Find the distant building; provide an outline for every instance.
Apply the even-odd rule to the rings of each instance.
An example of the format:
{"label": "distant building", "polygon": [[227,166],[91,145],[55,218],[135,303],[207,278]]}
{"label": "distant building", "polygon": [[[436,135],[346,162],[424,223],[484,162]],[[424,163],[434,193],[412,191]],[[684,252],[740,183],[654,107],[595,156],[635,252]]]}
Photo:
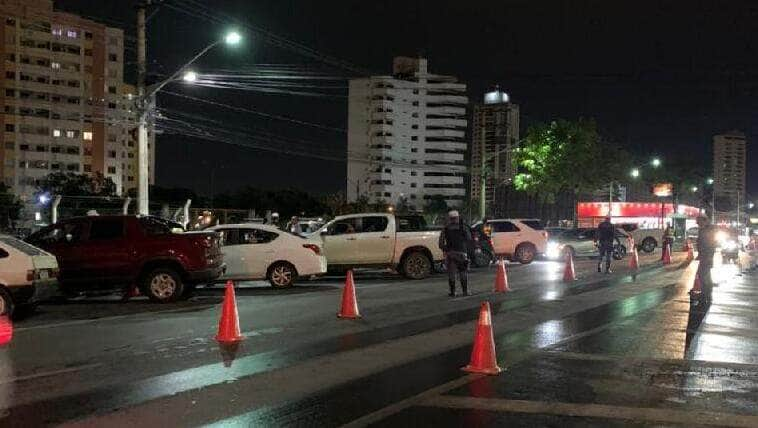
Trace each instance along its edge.
{"label": "distant building", "polygon": [[727,133],[713,136],[713,153],[714,189],[716,197],[722,197],[727,198],[735,204],[740,197],[744,200],[745,196],[746,168],[746,138],[744,133],[737,131],[732,131]]}
{"label": "distant building", "polygon": [[470,193],[471,201],[476,207],[480,200],[482,171],[483,167],[486,175],[485,193],[487,212],[493,212],[497,186],[512,181],[515,174],[513,151],[519,139],[519,105],[510,102],[509,96],[504,92],[497,89],[484,95],[483,104],[474,104],[471,125],[470,170]]}
{"label": "distant building", "polygon": [[[54,11],[52,0],[0,0],[0,68],[0,107],[4,114],[0,115],[0,179],[13,188],[14,192],[26,199],[34,192],[38,180],[53,172],[100,173],[114,181],[118,192],[123,193],[136,186],[136,148],[130,132],[136,126],[134,106],[135,89],[123,83],[124,45],[123,31],[72,14]],[[150,143],[150,170],[151,184],[153,175],[154,144]]]}
{"label": "distant building", "polygon": [[432,74],[427,71],[427,59],[398,57],[393,60],[393,76],[376,76],[351,80],[349,85],[347,195],[349,201],[354,201],[363,194],[373,202],[384,201],[394,204],[404,198],[413,208],[422,209],[429,198],[439,195],[450,205],[458,205],[464,200],[466,192],[464,181],[466,170],[464,157],[467,146],[465,138],[467,97],[465,84],[459,83],[455,77]]}

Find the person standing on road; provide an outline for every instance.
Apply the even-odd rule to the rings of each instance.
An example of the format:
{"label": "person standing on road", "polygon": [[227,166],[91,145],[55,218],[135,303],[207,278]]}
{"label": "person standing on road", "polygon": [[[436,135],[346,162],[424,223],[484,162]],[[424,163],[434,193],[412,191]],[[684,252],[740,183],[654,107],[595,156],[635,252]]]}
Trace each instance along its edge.
{"label": "person standing on road", "polygon": [[287,230],[291,233],[296,234],[300,234],[299,219],[297,216],[292,216],[290,221],[287,226]]}
{"label": "person standing on road", "polygon": [[700,278],[703,291],[706,301],[710,301],[711,299],[713,284],[711,276],[711,270],[713,266],[713,262],[716,246],[715,231],[707,216],[702,215],[697,218],[698,230],[697,245],[698,255],[697,259],[699,262],[697,274]]}
{"label": "person standing on road", "polygon": [[458,211],[453,210],[448,213],[448,223],[440,234],[439,242],[439,246],[445,255],[445,261],[448,274],[449,288],[450,289],[449,296],[454,297],[455,293],[456,275],[459,278],[463,296],[468,295],[467,284],[467,274],[469,263],[467,252],[469,244],[472,239],[471,233],[469,227],[462,223]]}
{"label": "person standing on road", "polygon": [[614,242],[616,238],[615,233],[615,229],[611,222],[611,217],[607,216],[597,227],[597,240],[599,252],[599,257],[597,269],[598,272],[602,272],[603,259],[605,258],[605,271],[607,274],[612,272],[610,269],[614,246]]}

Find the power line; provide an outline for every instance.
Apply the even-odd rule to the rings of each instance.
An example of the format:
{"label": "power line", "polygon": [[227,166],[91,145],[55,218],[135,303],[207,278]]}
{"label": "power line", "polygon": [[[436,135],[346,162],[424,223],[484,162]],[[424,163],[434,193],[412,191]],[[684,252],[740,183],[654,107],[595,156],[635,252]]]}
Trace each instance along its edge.
{"label": "power line", "polygon": [[342,128],[333,127],[310,122],[308,122],[284,116],[260,112],[246,108],[239,107],[228,104],[212,101],[191,96],[174,92],[168,91],[164,89],[161,93],[173,96],[187,99],[236,111],[253,114],[271,119],[280,120],[321,129],[344,133],[346,130]]}

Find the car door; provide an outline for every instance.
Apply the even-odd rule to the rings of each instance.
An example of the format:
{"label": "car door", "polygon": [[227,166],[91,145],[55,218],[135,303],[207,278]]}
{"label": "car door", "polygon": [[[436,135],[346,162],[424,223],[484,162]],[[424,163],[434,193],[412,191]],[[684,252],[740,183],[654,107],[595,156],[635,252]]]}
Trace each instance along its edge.
{"label": "car door", "polygon": [[56,256],[60,271],[58,280],[67,285],[72,285],[77,284],[85,278],[83,260],[80,245],[84,237],[88,223],[83,219],[78,219],[63,222],[50,226],[41,230],[29,237],[28,241],[32,244]]}
{"label": "car door", "polygon": [[395,238],[394,234],[389,232],[394,231],[390,226],[390,217],[381,215],[360,217],[360,232],[356,234],[356,240],[353,244],[359,258],[359,262],[363,264],[385,264],[390,263],[394,254]]}
{"label": "car door", "polygon": [[271,231],[254,228],[240,228],[238,232],[238,243],[233,250],[239,251],[240,257],[240,269],[239,276],[243,278],[256,279],[262,279],[266,277],[268,268],[275,260],[277,256],[280,243],[279,234]]}
{"label": "car door", "polygon": [[491,221],[492,229],[492,239],[496,254],[500,255],[504,254],[513,255],[516,247],[521,240],[521,232],[515,224],[509,221],[503,220],[499,221]]}
{"label": "car door", "polygon": [[353,217],[335,220],[326,227],[322,235],[323,243],[323,250],[329,264],[336,265],[351,265],[358,264],[360,259],[354,250],[357,239],[357,234],[360,230],[360,223],[358,218]]}
{"label": "car door", "polygon": [[576,253],[582,255],[591,255],[596,253],[597,249],[595,243],[595,229],[578,229],[576,235],[576,239],[577,243],[576,248]]}
{"label": "car door", "polygon": [[244,248],[240,245],[239,238],[239,228],[219,228],[213,230],[219,233],[221,250],[226,267],[224,278],[238,278],[245,270],[245,262],[248,256]]}
{"label": "car door", "polygon": [[131,246],[126,237],[126,225],[124,217],[98,217],[92,216],[89,220],[88,232],[85,239],[79,244],[79,248],[82,253],[81,257],[83,273],[86,277],[83,281],[95,283],[98,288],[111,288],[115,285],[122,284],[130,280],[133,273],[131,269],[132,263]]}

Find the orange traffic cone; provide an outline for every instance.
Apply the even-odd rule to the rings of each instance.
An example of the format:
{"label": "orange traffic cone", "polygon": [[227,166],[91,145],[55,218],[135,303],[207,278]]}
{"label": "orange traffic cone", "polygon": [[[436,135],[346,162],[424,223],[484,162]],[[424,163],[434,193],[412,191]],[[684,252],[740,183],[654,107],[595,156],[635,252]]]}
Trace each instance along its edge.
{"label": "orange traffic cone", "polygon": [[479,320],[477,326],[469,365],[462,368],[462,370],[467,372],[494,375],[500,373],[501,369],[497,364],[493,334],[489,301],[481,304]]}
{"label": "orange traffic cone", "polygon": [[629,263],[629,268],[634,271],[638,270],[639,268],[639,259],[637,249],[634,247],[632,247],[632,252]]}
{"label": "orange traffic cone", "polygon": [[358,307],[356,297],[352,270],[348,270],[342,296],[341,311],[336,315],[340,318],[354,319],[361,318]]}
{"label": "orange traffic cone", "polygon": [[565,257],[566,261],[564,271],[563,282],[573,282],[577,279],[574,267],[573,254],[568,250]]}
{"label": "orange traffic cone", "polygon": [[671,264],[670,245],[666,243],[663,248],[662,255],[662,259],[661,259],[664,265],[666,265]]}
{"label": "orange traffic cone", "polygon": [[218,333],[216,336],[216,340],[223,343],[227,343],[238,342],[244,338],[240,331],[238,314],[233,282],[227,280],[225,291],[224,301],[223,301],[221,317],[219,321]]}
{"label": "orange traffic cone", "polygon": [[501,257],[498,263],[497,268],[495,283],[494,292],[500,293],[504,293],[510,291],[508,284],[507,274],[504,261]]}
{"label": "orange traffic cone", "polygon": [[694,259],[694,254],[693,247],[690,245],[688,245],[687,248],[687,256],[686,260],[689,262],[693,261]]}

